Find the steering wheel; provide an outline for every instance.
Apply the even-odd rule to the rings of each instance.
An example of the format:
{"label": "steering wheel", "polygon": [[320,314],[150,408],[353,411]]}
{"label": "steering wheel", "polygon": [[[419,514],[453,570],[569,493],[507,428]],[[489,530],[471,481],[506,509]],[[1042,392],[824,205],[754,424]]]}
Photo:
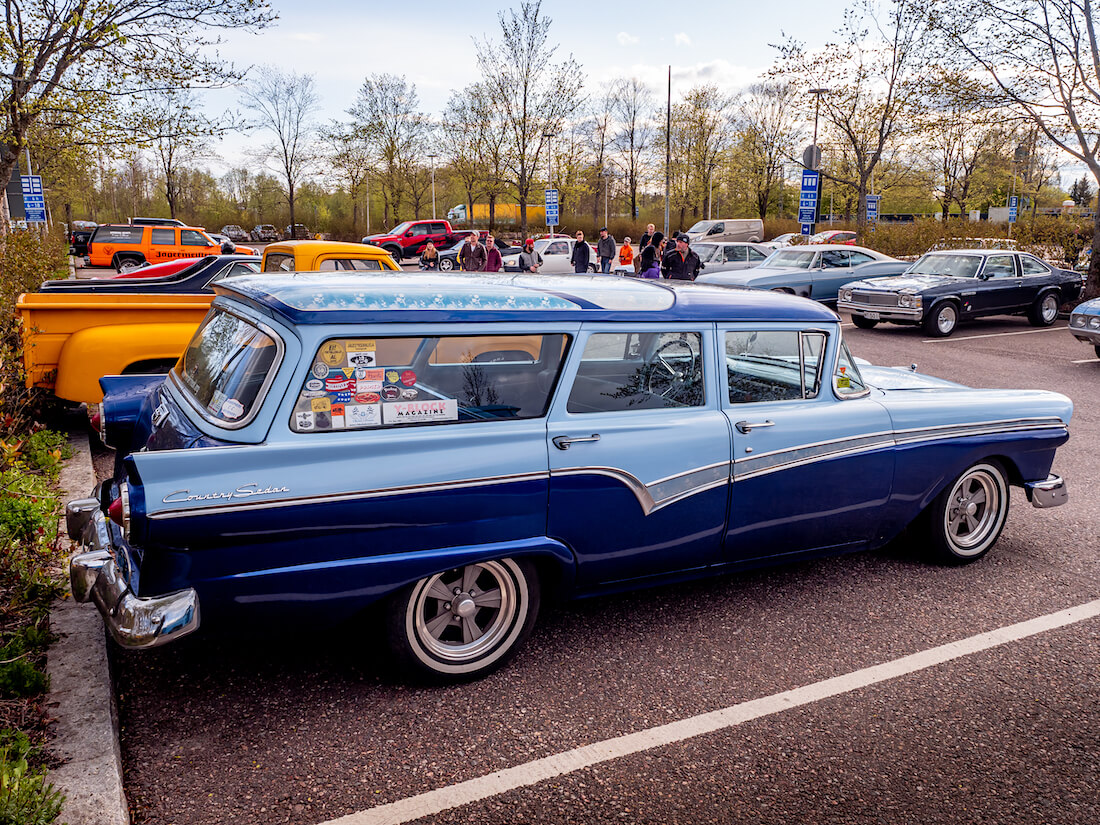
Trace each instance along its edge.
{"label": "steering wheel", "polygon": [[[687,342],[682,339],[676,339],[665,343],[655,351],[646,365],[647,379],[647,388],[650,392],[667,399],[672,397],[686,386],[693,382],[696,370],[697,356]],[[687,369],[679,369],[675,363],[670,362],[666,356],[672,356],[677,349],[687,354]]]}

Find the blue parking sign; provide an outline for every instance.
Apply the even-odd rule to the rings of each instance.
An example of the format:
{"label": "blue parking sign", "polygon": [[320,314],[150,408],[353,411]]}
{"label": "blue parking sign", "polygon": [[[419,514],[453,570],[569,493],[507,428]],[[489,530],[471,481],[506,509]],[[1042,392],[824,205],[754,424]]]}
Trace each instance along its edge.
{"label": "blue parking sign", "polygon": [[46,211],[41,176],[33,175],[23,175],[21,179],[21,183],[26,221],[30,223],[46,223]]}
{"label": "blue parking sign", "polygon": [[803,234],[809,234],[804,225],[811,224],[816,222],[818,194],[820,176],[818,172],[813,170],[803,170],[799,204],[799,221],[803,225]]}
{"label": "blue parking sign", "polygon": [[545,209],[547,226],[553,227],[559,223],[559,191],[556,189],[545,189]]}

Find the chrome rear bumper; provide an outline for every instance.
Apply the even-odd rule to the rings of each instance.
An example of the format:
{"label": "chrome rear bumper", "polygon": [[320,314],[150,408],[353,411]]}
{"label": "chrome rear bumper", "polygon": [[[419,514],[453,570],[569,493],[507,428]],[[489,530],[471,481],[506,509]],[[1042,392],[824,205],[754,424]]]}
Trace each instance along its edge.
{"label": "chrome rear bumper", "polygon": [[1065,482],[1061,477],[1051,474],[1047,479],[1037,482],[1025,482],[1024,487],[1029,501],[1037,508],[1048,508],[1065,504],[1068,500],[1068,489]]}
{"label": "chrome rear bumper", "polygon": [[134,594],[116,561],[105,519],[96,498],[74,500],[66,505],[66,524],[70,537],[81,544],[82,550],[70,558],[70,581],[74,599],[79,602],[93,601],[98,608],[110,633],[117,643],[127,648],[145,648],[158,646],[191,633],[199,627],[199,604],[196,591],[191,588],[160,596],[145,599]]}

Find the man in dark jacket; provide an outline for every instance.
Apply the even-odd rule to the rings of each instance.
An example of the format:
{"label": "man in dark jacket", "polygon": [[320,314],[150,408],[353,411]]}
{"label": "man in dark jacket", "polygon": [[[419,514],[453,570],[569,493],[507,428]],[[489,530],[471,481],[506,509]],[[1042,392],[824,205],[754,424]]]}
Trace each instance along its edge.
{"label": "man in dark jacket", "polygon": [[471,232],[459,252],[458,261],[461,271],[483,271],[486,265],[487,255],[485,248],[480,244],[477,232]]}
{"label": "man in dark jacket", "polygon": [[600,264],[600,272],[604,274],[610,274],[612,262],[617,253],[617,244],[615,238],[609,235],[608,229],[605,227],[600,229],[600,236],[597,242],[596,249]]}
{"label": "man in dark jacket", "polygon": [[571,262],[574,267],[574,273],[587,273],[589,268],[591,253],[591,248],[584,240],[584,235],[583,231],[578,230],[576,234],[576,242],[573,248],[571,256]]}
{"label": "man in dark jacket", "polygon": [[701,262],[697,254],[689,249],[689,240],[687,234],[680,234],[676,241],[676,248],[666,253],[662,259],[661,270],[664,277],[669,279],[693,281],[697,276],[701,268]]}

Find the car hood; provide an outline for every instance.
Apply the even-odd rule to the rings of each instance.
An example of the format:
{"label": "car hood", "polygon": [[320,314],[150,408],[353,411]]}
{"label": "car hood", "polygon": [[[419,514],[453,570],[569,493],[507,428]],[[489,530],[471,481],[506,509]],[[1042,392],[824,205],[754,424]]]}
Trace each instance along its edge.
{"label": "car hood", "polygon": [[1074,313],[1080,313],[1096,315],[1100,315],[1100,298],[1095,298],[1084,302],[1075,307],[1072,311]]}
{"label": "car hood", "polygon": [[969,278],[962,278],[944,275],[916,274],[900,274],[902,275],[886,276],[857,280],[845,285],[846,288],[853,288],[892,292],[897,292],[903,290],[917,292],[945,284],[970,281],[977,283],[977,279]]}
{"label": "car hood", "polygon": [[860,364],[859,369],[860,373],[866,382],[875,388],[888,391],[899,390],[940,389],[968,389],[965,385],[916,372],[907,367],[892,367],[872,366]]}

